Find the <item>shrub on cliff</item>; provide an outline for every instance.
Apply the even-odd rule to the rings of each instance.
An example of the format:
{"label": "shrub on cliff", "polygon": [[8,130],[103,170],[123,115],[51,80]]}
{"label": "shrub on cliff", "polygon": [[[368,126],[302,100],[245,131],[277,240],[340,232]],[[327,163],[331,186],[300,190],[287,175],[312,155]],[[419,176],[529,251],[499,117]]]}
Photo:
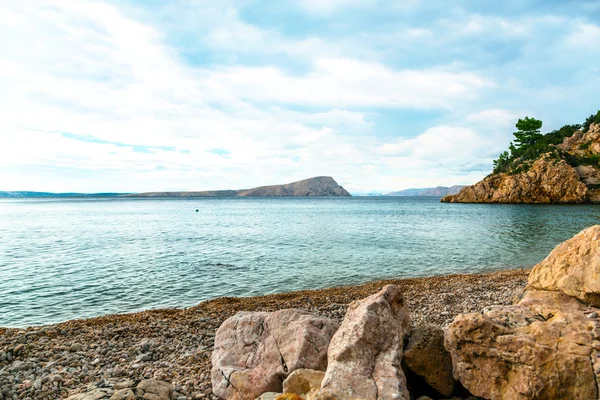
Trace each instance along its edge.
{"label": "shrub on cliff", "polygon": [[589,116],[586,120],[583,125],[583,131],[584,133],[588,131],[590,126],[592,123],[596,124],[600,124],[600,109],[595,115],[593,114]]}
{"label": "shrub on cliff", "polygon": [[[562,143],[566,137],[570,137],[577,131],[582,129],[582,125],[578,124],[572,125],[566,125],[557,130],[544,134],[539,133],[542,125],[542,121],[532,118],[526,117],[519,120],[516,125],[518,131],[514,133],[515,141],[510,143],[509,150],[501,153],[498,158],[493,162],[494,168],[493,173],[505,173],[514,174],[527,171],[532,162],[543,154],[551,152],[556,157],[560,156],[556,153],[554,146]],[[597,119],[600,124],[600,110],[598,114],[590,116],[586,121],[587,127]],[[583,128],[585,129],[586,125],[584,123]]]}

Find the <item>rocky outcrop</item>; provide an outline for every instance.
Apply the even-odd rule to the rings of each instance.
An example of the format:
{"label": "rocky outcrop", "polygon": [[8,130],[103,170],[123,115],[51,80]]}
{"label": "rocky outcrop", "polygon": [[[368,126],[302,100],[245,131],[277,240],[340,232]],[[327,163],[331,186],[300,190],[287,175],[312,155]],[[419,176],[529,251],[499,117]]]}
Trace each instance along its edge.
{"label": "rocky outcrop", "polygon": [[600,124],[592,124],[587,132],[578,131],[570,137],[565,138],[562,144],[555,146],[558,151],[554,156],[548,153],[541,156],[525,171],[513,174],[501,173],[490,175],[474,185],[465,187],[457,194],[444,197],[441,202],[458,203],[568,203],[575,204],[600,202],[600,166],[597,161],[600,157]]}
{"label": "rocky outcrop", "polygon": [[423,378],[426,384],[445,397],[451,396],[454,390],[454,381],[452,371],[452,361],[450,355],[444,347],[444,332],[440,327],[433,325],[423,325],[412,330],[409,341],[404,351],[403,361],[410,370],[417,375]]}
{"label": "rocky outcrop", "polygon": [[482,314],[472,314],[460,315],[451,323],[446,332],[446,346],[452,356],[454,376],[474,395],[489,399],[597,399],[600,365],[600,323],[596,310],[560,292],[530,291],[517,305],[493,307]]}
{"label": "rocky outcrop", "polygon": [[458,194],[444,197],[441,202],[459,203],[586,203],[588,198],[588,188],[581,180],[576,170],[564,160],[555,160],[548,157],[538,159],[528,171],[512,175],[504,173],[491,175],[474,185],[463,188]]}
{"label": "rocky outcrop", "polygon": [[454,376],[474,395],[490,399],[600,399],[600,330],[599,309],[594,307],[600,305],[598,274],[600,270],[600,226],[594,226],[583,231],[568,241],[556,247],[548,257],[534,268],[530,276],[528,288],[523,298],[515,305],[490,307],[482,313],[458,315],[445,332],[445,346],[452,356]]}
{"label": "rocky outcrop", "polygon": [[217,331],[212,359],[212,370],[211,374],[213,391],[217,396],[227,399],[254,399],[266,392],[282,392],[282,384],[289,374],[298,369],[326,370],[327,364],[327,351],[330,340],[338,328],[338,324],[330,319],[319,317],[303,311],[291,309],[271,313],[257,312],[241,312],[225,321]]}
{"label": "rocky outcrop", "polygon": [[319,176],[291,183],[280,185],[264,186],[251,189],[235,190],[220,190],[202,191],[180,192],[152,192],[124,195],[127,197],[237,197],[276,197],[289,196],[296,197],[319,196],[352,196],[331,177],[325,176]]}
{"label": "rocky outcrop", "polygon": [[379,292],[362,300],[351,303],[341,326],[332,339],[328,350],[328,367],[319,393],[316,398],[359,399],[410,399],[401,365],[404,343],[410,333],[411,326],[409,317],[400,288],[394,285],[388,285]]}
{"label": "rocky outcrop", "polygon": [[576,298],[595,307],[600,307],[600,225],[595,225],[581,232],[569,240],[557,246],[547,258],[533,268],[528,281],[528,287],[532,289],[559,291]]}

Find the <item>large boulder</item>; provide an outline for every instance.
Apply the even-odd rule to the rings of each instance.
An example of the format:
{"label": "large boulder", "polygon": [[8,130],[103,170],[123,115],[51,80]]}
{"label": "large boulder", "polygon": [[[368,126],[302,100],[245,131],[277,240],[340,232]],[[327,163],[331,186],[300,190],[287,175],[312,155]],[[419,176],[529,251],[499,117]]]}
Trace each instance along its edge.
{"label": "large boulder", "polygon": [[328,354],[328,367],[320,391],[315,398],[321,399],[333,398],[342,399],[409,399],[405,376],[401,367],[404,343],[411,331],[410,319],[399,287],[395,285],[388,285],[379,292],[369,297],[351,303],[342,324],[330,343]]}
{"label": "large boulder", "polygon": [[595,225],[581,232],[569,240],[557,246],[546,259],[534,267],[529,277],[528,287],[532,289],[561,291],[566,294],[577,298],[586,303],[600,308],[600,225]]}
{"label": "large boulder", "polygon": [[225,321],[217,331],[212,359],[212,368],[211,375],[214,394],[224,399],[254,399],[266,392],[282,392],[283,387],[282,383],[290,373],[301,368],[325,371],[327,364],[327,351],[329,343],[338,326],[335,321],[295,309],[287,309],[272,313],[256,312],[241,312]]}
{"label": "large boulder", "polygon": [[450,397],[454,390],[454,381],[452,371],[452,361],[450,355],[444,347],[444,332],[440,327],[433,325],[423,325],[413,329],[408,343],[404,350],[403,361],[410,370],[418,376],[422,377],[425,383],[442,395],[446,397]]}
{"label": "large boulder", "polygon": [[449,326],[445,335],[445,346],[452,356],[454,376],[473,394],[488,399],[599,399],[600,365],[600,325],[597,310],[579,302],[574,298],[557,291],[529,291],[518,304],[509,306],[498,306],[488,309],[482,314],[459,315]]}

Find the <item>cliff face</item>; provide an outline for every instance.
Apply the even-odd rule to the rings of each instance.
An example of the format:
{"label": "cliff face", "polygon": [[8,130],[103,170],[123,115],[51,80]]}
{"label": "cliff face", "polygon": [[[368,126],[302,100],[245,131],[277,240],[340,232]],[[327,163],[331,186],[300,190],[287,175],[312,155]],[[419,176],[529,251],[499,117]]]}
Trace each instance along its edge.
{"label": "cliff face", "polygon": [[350,194],[331,177],[322,176],[282,185],[265,186],[247,190],[240,191],[236,196],[244,196],[248,197],[257,196],[350,196]]}
{"label": "cliff face", "polygon": [[566,203],[578,204],[600,202],[600,166],[598,162],[600,158],[600,124],[592,124],[587,133],[577,132],[571,137],[566,138],[562,144],[556,146],[560,154],[558,158],[549,153],[543,155],[535,161],[531,167],[526,171],[511,175],[504,173],[490,175],[474,185],[465,187],[457,194],[444,197],[441,202],[480,203]]}
{"label": "cliff face", "polygon": [[219,196],[224,197],[229,197],[240,196],[240,197],[279,196],[352,196],[331,177],[320,176],[282,185],[276,185],[259,187],[251,189],[235,190],[221,190],[209,191],[187,192],[152,192],[129,195],[127,197],[215,197]]}

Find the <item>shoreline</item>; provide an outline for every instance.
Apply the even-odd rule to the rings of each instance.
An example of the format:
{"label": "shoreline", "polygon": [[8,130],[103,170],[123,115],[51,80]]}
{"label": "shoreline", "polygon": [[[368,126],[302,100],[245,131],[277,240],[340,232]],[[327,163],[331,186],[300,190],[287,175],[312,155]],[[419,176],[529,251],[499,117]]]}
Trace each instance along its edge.
{"label": "shoreline", "polygon": [[[432,324],[444,326],[460,313],[480,312],[485,306],[511,304],[525,287],[530,269],[514,269],[487,273],[442,275],[430,277],[380,280],[359,285],[273,294],[254,297],[224,297],[205,301],[187,309],[159,309],[127,314],[117,314],[68,321],[55,324],[25,328],[0,328],[0,388],[7,385],[15,387],[17,396],[24,392],[30,397],[56,399],[84,391],[91,385],[106,382],[114,383],[130,379],[153,378],[172,382],[178,395],[190,399],[213,398],[210,381],[211,356],[215,332],[222,322],[239,311],[273,311],[286,308],[300,308],[338,321],[343,318],[349,302],[374,294],[387,284],[399,284],[407,302],[413,325]],[[40,374],[38,382],[30,376]],[[11,351],[11,360],[6,356]]]}
{"label": "shoreline", "polygon": [[490,275],[520,271],[530,272],[532,267],[521,268],[482,270],[475,272],[461,272],[446,274],[420,276],[400,278],[376,278],[358,283],[343,284],[339,286],[326,287],[313,289],[303,289],[273,293],[244,296],[221,296],[204,300],[188,306],[160,307],[112,313],[86,317],[77,317],[61,321],[34,325],[20,326],[0,326],[0,335],[9,330],[25,331],[40,330],[65,324],[112,318],[120,320],[129,316],[133,317],[138,314],[151,313],[156,313],[169,315],[173,313],[185,312],[189,310],[201,308],[210,303],[219,303],[223,300],[233,300],[242,304],[251,304],[255,302],[262,302],[265,298],[276,302],[279,298],[284,299],[302,294],[318,296],[322,292],[336,293],[348,290],[359,293],[367,293],[360,297],[356,297],[354,300],[366,297],[378,291],[368,292],[369,287],[373,285],[397,284],[401,286],[410,283],[417,284],[422,281],[445,279],[463,279],[471,276]]}

